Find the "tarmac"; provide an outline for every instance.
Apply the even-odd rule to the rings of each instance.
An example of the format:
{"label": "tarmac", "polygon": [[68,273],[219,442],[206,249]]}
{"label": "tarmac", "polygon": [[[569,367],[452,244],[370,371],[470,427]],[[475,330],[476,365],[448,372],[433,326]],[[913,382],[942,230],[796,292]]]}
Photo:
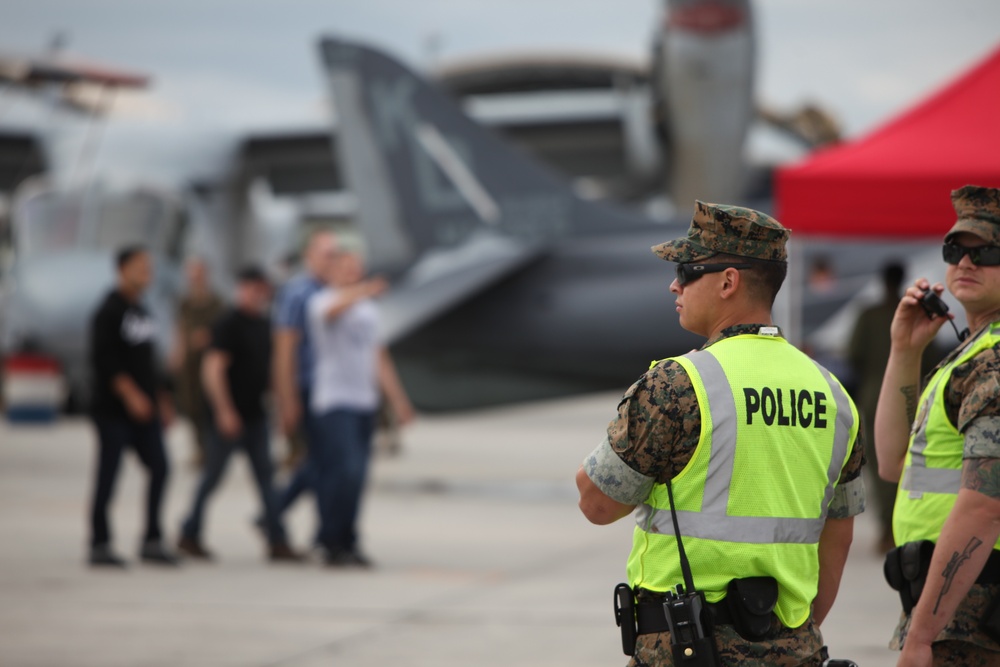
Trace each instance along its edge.
{"label": "tarmac", "polygon": [[[93,570],[85,564],[86,518],[94,465],[95,437],[87,420],[69,417],[49,426],[0,425],[0,611],[0,664],[4,667],[230,666],[293,667],[384,665],[447,667],[533,665],[586,667],[626,664],[612,612],[612,588],[623,579],[633,523],[629,518],[607,527],[592,526],[579,514],[573,477],[582,460],[600,440],[619,398],[608,393],[451,415],[424,415],[404,433],[401,453],[375,458],[362,516],[363,547],[377,565],[370,570],[328,568],[315,558],[303,564],[268,564],[261,538],[250,522],[259,508],[245,457],[236,457],[209,508],[204,541],[218,556],[214,563],[185,561],[179,569],[150,566],[137,562],[146,476],[133,456],[127,457],[112,506],[115,547],[131,561],[126,571]],[[863,515],[856,521],[855,539],[836,605],[821,629],[834,657],[852,658],[862,667],[894,666],[896,654],[885,648],[898,615],[898,600],[883,580],[873,518]],[[186,425],[176,424],[167,433],[172,466],[164,517],[171,546],[198,478],[190,463],[192,450]],[[301,550],[309,543],[315,526],[312,498],[304,498],[288,515],[291,538]],[[276,454],[284,444],[275,437]]]}

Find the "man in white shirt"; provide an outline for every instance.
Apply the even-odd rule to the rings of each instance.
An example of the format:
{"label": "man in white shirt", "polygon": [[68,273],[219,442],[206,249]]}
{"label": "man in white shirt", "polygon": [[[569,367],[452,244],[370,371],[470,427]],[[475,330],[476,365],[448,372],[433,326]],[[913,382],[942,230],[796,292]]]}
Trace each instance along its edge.
{"label": "man in white shirt", "polygon": [[412,421],[413,410],[387,349],[379,340],[377,307],[372,299],[388,287],[382,278],[363,279],[364,269],[360,254],[342,249],[324,277],[327,287],[312,296],[307,303],[307,325],[313,348],[315,365],[310,397],[309,441],[317,475],[317,491],[322,516],[319,540],[326,552],[326,563],[336,566],[369,566],[371,561],[359,550],[356,523],[370,455],[376,415],[382,395],[389,401],[401,424]]}

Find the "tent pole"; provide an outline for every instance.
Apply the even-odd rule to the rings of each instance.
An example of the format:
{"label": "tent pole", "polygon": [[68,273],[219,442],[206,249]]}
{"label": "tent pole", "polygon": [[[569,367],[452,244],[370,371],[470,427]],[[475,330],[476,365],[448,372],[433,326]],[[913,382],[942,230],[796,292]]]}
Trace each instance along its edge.
{"label": "tent pole", "polygon": [[775,301],[773,315],[775,323],[781,327],[786,339],[794,345],[801,348],[802,344],[802,319],[804,268],[804,258],[797,242],[790,238],[787,243],[788,269],[784,284]]}

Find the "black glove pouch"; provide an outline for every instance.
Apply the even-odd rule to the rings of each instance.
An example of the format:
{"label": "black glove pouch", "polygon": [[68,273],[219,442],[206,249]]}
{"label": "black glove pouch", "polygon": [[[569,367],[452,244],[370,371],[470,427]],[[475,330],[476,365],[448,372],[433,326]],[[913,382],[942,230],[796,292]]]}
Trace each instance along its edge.
{"label": "black glove pouch", "polygon": [[778,583],[773,577],[751,577],[733,580],[728,584],[726,602],[733,621],[734,627],[740,636],[749,641],[760,641],[767,637],[770,631],[774,615],[773,611],[778,599]]}
{"label": "black glove pouch", "polygon": [[918,601],[923,589],[934,548],[934,543],[927,540],[910,542],[889,551],[886,555],[884,566],[884,575],[891,588],[899,592],[900,598],[904,613],[909,614]]}

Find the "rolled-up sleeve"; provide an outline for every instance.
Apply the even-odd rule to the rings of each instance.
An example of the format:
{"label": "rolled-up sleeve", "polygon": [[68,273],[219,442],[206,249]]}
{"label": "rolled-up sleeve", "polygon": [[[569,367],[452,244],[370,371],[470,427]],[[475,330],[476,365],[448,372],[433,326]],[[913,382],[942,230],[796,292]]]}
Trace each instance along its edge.
{"label": "rolled-up sleeve", "polygon": [[866,509],[866,495],[863,477],[856,477],[847,482],[841,483],[835,487],[832,499],[828,509],[827,517],[837,519],[848,518],[861,514]]}
{"label": "rolled-up sleeve", "polygon": [[613,500],[628,505],[636,505],[647,498],[656,480],[641,474],[625,463],[611,446],[609,441],[606,437],[584,461],[584,471],[599,490]]}

